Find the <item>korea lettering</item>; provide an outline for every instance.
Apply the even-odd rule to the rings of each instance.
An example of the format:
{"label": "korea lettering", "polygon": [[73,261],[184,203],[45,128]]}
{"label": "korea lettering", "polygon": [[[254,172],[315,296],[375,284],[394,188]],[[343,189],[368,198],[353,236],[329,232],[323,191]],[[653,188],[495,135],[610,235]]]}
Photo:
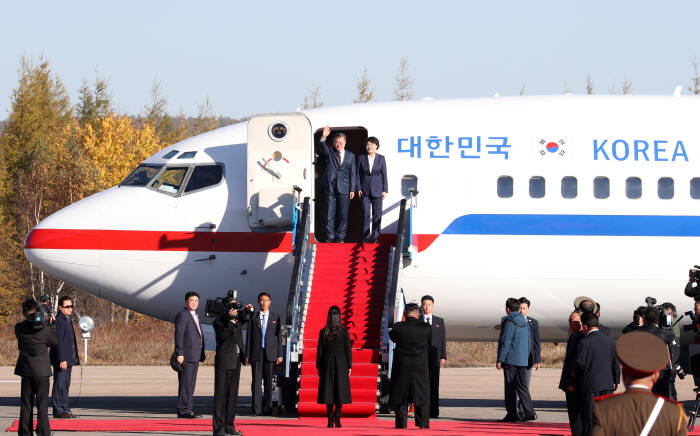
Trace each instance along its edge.
{"label": "korea lettering", "polygon": [[[511,146],[508,142],[508,137],[492,136],[482,138],[482,136],[460,136],[456,138],[448,136],[443,137],[435,135],[431,135],[426,138],[419,136],[414,136],[398,138],[397,145],[399,153],[410,153],[410,158],[421,158],[423,155],[422,150],[423,142],[428,149],[426,155],[432,159],[443,159],[453,157],[458,157],[462,159],[480,159],[482,156],[482,142],[487,155],[501,155],[505,161],[509,159],[509,153]],[[458,154],[450,152],[456,142]]]}
{"label": "korea lettering", "polygon": [[594,160],[604,160],[608,161],[612,158],[618,161],[634,160],[635,161],[651,161],[660,162],[669,161],[673,162],[681,160],[685,162],[689,161],[688,155],[682,140],[651,140],[635,139],[631,140],[617,139],[593,139],[593,148]]}

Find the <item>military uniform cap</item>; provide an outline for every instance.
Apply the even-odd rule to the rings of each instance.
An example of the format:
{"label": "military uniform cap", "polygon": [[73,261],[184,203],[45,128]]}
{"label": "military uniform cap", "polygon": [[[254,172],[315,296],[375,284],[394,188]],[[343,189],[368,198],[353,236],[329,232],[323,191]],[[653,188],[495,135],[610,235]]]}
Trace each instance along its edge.
{"label": "military uniform cap", "polygon": [[580,304],[584,301],[587,300],[593,301],[594,300],[590,297],[584,296],[580,296],[576,298],[575,297],[574,304],[575,309],[579,309]]}
{"label": "military uniform cap", "polygon": [[645,377],[661,370],[667,366],[669,360],[668,349],[662,340],[650,333],[641,331],[634,331],[623,335],[615,342],[616,353],[620,362],[623,366],[623,370],[629,375],[639,377]]}

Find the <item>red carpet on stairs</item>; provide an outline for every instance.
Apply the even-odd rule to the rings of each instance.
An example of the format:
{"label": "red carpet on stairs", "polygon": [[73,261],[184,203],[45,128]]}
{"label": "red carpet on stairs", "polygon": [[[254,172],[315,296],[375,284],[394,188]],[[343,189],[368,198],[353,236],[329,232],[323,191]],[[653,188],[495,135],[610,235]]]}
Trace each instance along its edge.
{"label": "red carpet on stairs", "polygon": [[381,325],[387,282],[389,246],[384,244],[334,244],[318,243],[317,247],[313,278],[304,332],[298,412],[300,417],[315,416],[325,416],[325,406],[317,403],[318,374],[315,366],[317,345],[320,330],[325,326],[328,310],[333,304],[340,307],[344,325],[348,328],[353,350],[353,365],[350,379],[353,404],[343,405],[343,416],[364,417],[375,416],[377,397],[377,386]]}

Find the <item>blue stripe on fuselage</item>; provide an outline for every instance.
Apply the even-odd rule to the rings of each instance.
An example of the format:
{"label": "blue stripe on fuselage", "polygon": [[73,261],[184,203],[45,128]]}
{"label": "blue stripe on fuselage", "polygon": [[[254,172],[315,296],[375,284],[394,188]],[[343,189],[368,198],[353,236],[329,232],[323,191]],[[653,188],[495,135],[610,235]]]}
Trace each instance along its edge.
{"label": "blue stripe on fuselage", "polygon": [[696,237],[700,236],[700,216],[619,215],[559,215],[537,214],[470,214],[455,219],[442,234],[481,235],[544,235],[567,236],[653,236]]}

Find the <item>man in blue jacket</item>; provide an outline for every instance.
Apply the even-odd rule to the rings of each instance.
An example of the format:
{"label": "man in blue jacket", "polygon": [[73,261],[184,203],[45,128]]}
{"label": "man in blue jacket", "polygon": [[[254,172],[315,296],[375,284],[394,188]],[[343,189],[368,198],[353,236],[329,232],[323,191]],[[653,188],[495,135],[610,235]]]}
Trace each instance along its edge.
{"label": "man in blue jacket", "polygon": [[[345,149],[346,137],[343,133],[336,134],[333,138],[333,145],[327,145],[326,140],[330,133],[330,127],[326,126],[323,130],[318,154],[325,158],[326,166],[321,181],[322,186],[324,190],[327,213],[326,229],[327,233],[327,242],[344,242],[347,230],[348,210],[350,202],[354,197],[357,186],[357,173],[356,160],[353,153]],[[336,224],[336,214],[338,219]]]}
{"label": "man in blue jacket", "polygon": [[64,295],[59,298],[58,303],[59,312],[57,313],[55,322],[56,324],[57,344],[51,348],[50,356],[53,369],[53,374],[54,380],[52,392],[53,414],[54,418],[74,418],[69,406],[69,389],[71,381],[72,367],[80,365],[78,355],[76,338],[72,322],[70,318],[73,313],[73,302],[71,297]]}
{"label": "man in blue jacket", "polygon": [[501,420],[505,422],[513,422],[518,421],[516,402],[517,397],[521,399],[524,415],[523,420],[528,421],[537,419],[526,384],[526,375],[530,350],[530,333],[528,324],[524,316],[519,312],[520,302],[514,298],[508,298],[506,302],[506,315],[502,320],[502,327],[498,347],[497,369],[503,369],[504,375],[506,416]]}

